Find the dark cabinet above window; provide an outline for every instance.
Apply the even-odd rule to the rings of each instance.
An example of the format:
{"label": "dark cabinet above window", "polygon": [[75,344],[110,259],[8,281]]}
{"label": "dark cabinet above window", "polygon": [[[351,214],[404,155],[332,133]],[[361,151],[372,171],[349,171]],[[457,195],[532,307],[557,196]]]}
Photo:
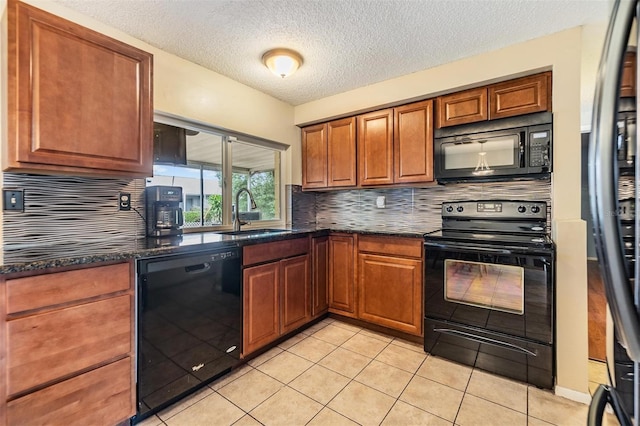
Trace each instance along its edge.
{"label": "dark cabinet above window", "polygon": [[180,165],[186,165],[187,161],[186,156],[186,129],[159,123],[154,123],[154,163],[168,163]]}

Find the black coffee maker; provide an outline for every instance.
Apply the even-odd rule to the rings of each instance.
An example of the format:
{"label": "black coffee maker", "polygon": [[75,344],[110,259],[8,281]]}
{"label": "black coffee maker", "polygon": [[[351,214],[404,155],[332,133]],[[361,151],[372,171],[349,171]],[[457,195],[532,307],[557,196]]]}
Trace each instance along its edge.
{"label": "black coffee maker", "polygon": [[182,234],[183,216],[183,212],[181,207],[182,199],[182,188],[170,186],[150,186],[145,189],[147,236],[154,237],[176,236]]}

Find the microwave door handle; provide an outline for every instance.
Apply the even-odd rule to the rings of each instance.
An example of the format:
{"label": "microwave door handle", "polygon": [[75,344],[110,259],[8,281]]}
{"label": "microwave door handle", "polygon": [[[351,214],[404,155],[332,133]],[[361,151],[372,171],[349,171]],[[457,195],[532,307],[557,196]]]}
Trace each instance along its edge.
{"label": "microwave door handle", "polygon": [[618,209],[618,186],[615,169],[617,164],[614,144],[617,132],[616,118],[623,59],[636,10],[636,2],[622,2],[618,0],[613,5],[611,18],[607,32],[597,78],[594,102],[592,129],[589,147],[589,185],[591,196],[590,200],[596,247],[607,298],[617,330],[630,358],[636,362],[640,362],[640,317],[638,313],[625,263],[619,222],[616,213]]}
{"label": "microwave door handle", "polygon": [[525,151],[526,139],[527,135],[526,132],[520,132],[519,161],[519,166],[522,170],[526,167],[525,160]]}

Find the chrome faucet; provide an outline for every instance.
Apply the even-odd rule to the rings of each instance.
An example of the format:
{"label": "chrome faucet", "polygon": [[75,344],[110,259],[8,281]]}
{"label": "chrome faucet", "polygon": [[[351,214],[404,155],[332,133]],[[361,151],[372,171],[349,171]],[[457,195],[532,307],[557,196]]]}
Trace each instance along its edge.
{"label": "chrome faucet", "polygon": [[252,194],[249,189],[245,188],[241,188],[236,194],[235,199],[235,213],[233,221],[233,231],[240,231],[242,225],[247,224],[247,222],[239,220],[239,198],[242,192],[246,192],[249,196],[250,199],[251,209],[256,209],[257,207],[254,199]]}

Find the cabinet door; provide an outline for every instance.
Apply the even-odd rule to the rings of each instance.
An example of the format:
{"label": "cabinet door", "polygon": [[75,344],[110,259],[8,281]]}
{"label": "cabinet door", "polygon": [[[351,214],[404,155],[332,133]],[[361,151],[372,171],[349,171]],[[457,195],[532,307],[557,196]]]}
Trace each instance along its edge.
{"label": "cabinet door", "polygon": [[243,355],[249,354],[276,339],[279,335],[279,278],[280,262],[273,262],[264,265],[248,268],[243,271]]}
{"label": "cabinet door", "polygon": [[48,171],[79,174],[151,177],[153,156],[152,55],[96,32],[21,2],[9,1],[9,31],[8,35],[10,71],[8,75],[9,97],[9,135],[8,152],[3,164],[4,170]]}
{"label": "cabinet door", "polygon": [[526,77],[507,81],[489,86],[489,119],[496,119],[537,112],[547,111],[551,109],[551,73],[548,72]]}
{"label": "cabinet door", "polygon": [[622,78],[620,90],[620,97],[635,97],[636,95],[635,89],[636,85],[636,52],[628,52],[625,54],[625,58],[623,66]]}
{"label": "cabinet door", "polygon": [[280,261],[282,274],[280,278],[281,286],[281,334],[284,334],[304,324],[309,321],[311,317],[310,306],[310,282],[309,255],[304,255]]}
{"label": "cabinet door", "polygon": [[326,188],[327,184],[327,124],[321,124],[302,129],[302,185],[303,189],[320,188]]}
{"label": "cabinet door", "polygon": [[359,253],[358,258],[358,285],[359,315],[360,319],[415,335],[421,335],[422,331],[422,261],[364,253]]}
{"label": "cabinet door", "polygon": [[385,110],[372,112],[358,117],[357,139],[359,184],[363,185],[369,185],[388,184],[393,183],[393,109],[387,109]]}
{"label": "cabinet door", "polygon": [[429,100],[402,106],[394,109],[394,183],[433,182],[433,127],[432,123],[433,109],[433,100]]}
{"label": "cabinet door", "polygon": [[329,251],[329,237],[313,238],[312,253],[313,264],[312,269],[312,316],[316,317],[327,311],[328,307],[328,273]]}
{"label": "cabinet door", "polygon": [[356,125],[355,116],[328,123],[328,187],[334,187],[356,186]]}
{"label": "cabinet door", "polygon": [[469,123],[487,120],[489,116],[487,108],[488,104],[487,97],[487,87],[479,88],[458,92],[448,95],[441,96],[437,98],[437,128]]}
{"label": "cabinet door", "polygon": [[354,262],[354,240],[352,236],[331,236],[329,239],[329,307],[331,311],[347,316],[356,317],[356,304]]}

